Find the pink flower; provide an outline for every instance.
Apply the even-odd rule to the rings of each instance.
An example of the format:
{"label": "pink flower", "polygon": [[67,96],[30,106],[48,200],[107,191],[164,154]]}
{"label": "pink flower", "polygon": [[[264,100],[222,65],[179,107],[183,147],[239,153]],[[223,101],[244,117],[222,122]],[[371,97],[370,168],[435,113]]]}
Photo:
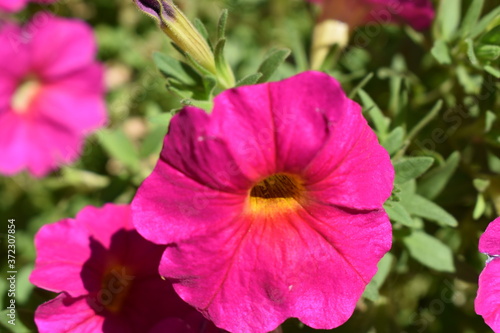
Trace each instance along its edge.
{"label": "pink flower", "polygon": [[381,205],[391,193],[394,171],[387,153],[378,143],[375,135],[362,115],[360,106],[347,98],[337,81],[325,74],[317,72],[306,72],[284,81],[237,88],[226,91],[216,97],[213,112],[209,115],[197,108],[187,107],[173,118],[156,168],[140,187],[132,205],[135,227],[144,237],[158,244],[175,244],[167,248],[160,263],[160,274],[174,280],[174,287],[181,298],[201,311],[218,326],[231,332],[266,332],[274,329],[287,318],[296,317],[311,327],[328,329],[341,325],[350,317],[365,287],[377,270],[376,264],[391,247],[391,225]]}
{"label": "pink flower", "polygon": [[35,16],[31,23],[23,28],[10,23],[0,26],[0,103],[0,150],[2,154],[0,161],[0,173],[10,175],[27,168],[36,177],[43,176],[61,164],[69,163],[76,160],[81,151],[85,135],[103,125],[106,120],[103,79],[103,67],[95,61],[96,44],[90,27],[84,23],[76,20],[56,18],[46,13],[42,13]]}
{"label": "pink flower", "polygon": [[404,22],[419,30],[427,29],[431,24],[435,14],[431,0],[309,0],[313,2],[321,3],[323,7],[323,18],[335,19],[346,23],[353,28],[359,26],[369,23],[378,24],[384,24],[392,22]]}
{"label": "pink flower", "polygon": [[141,237],[132,227],[130,206],[109,204],[100,209],[91,206],[84,208],[75,219],[66,219],[43,227],[35,237],[37,257],[30,281],[39,287],[56,292],[62,293],[54,299],[39,306],[35,314],[35,321],[40,332],[57,333],[69,332],[74,333],[92,332],[125,333],[159,333],[163,332],[182,333],[217,332],[216,328],[177,296],[169,282],[162,280],[157,270],[158,264],[165,247],[151,243]]}
{"label": "pink flower", "polygon": [[[20,10],[25,7],[30,0],[0,0],[0,11],[11,12],[15,12]],[[43,4],[48,4],[56,2],[58,0],[31,0],[31,2],[35,2]]]}
{"label": "pink flower", "polygon": [[500,332],[500,262],[498,258],[500,255],[500,217],[489,224],[486,230],[479,240],[479,251],[489,256],[486,266],[480,275],[479,280],[479,286],[475,303],[475,309],[476,313],[482,316],[487,324],[492,328],[494,332]]}

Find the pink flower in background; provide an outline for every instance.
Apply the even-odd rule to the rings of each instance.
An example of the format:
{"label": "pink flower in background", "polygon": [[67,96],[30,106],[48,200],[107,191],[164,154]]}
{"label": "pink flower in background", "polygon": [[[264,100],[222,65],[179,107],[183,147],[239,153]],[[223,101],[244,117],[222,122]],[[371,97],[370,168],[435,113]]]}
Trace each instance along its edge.
{"label": "pink flower in background", "polygon": [[[30,0],[0,0],[0,11],[13,12],[15,12],[20,10],[25,7]],[[48,4],[56,2],[58,0],[31,0],[31,2],[34,2],[44,4]]]}
{"label": "pink flower in background", "polygon": [[209,115],[197,108],[187,107],[173,118],[156,168],[140,187],[132,205],[135,227],[144,237],[158,244],[174,244],[167,247],[160,265],[160,274],[174,280],[174,288],[183,299],[201,311],[218,326],[231,332],[267,332],[274,329],[289,317],[296,317],[313,328],[331,329],[344,323],[351,315],[365,287],[377,270],[377,263],[391,247],[391,225],[382,205],[392,191],[394,172],[388,153],[380,146],[375,135],[362,115],[360,106],[346,97],[337,81],[325,74],[317,72],[306,72],[284,81],[237,88],[226,91],[216,97],[213,112]]}
{"label": "pink flower in background", "polygon": [[323,7],[322,11],[323,18],[335,19],[347,23],[351,28],[370,23],[375,23],[404,22],[419,30],[427,29],[431,24],[435,14],[431,0],[310,0],[313,2],[321,3]]}
{"label": "pink flower in background", "polygon": [[475,311],[484,318],[485,322],[492,328],[494,332],[500,332],[500,259],[498,258],[500,255],[500,217],[489,224],[486,230],[479,240],[479,251],[489,256],[486,266],[480,275],[479,280],[479,286],[475,303]]}
{"label": "pink flower in background", "polygon": [[37,286],[55,292],[62,292],[54,299],[39,306],[35,314],[35,321],[41,333],[77,332],[138,333],[148,332],[153,333],[169,332],[174,333],[214,333],[219,331],[198,312],[180,299],[175,293],[170,283],[161,279],[158,273],[158,264],[165,246],[156,245],[144,239],[132,228],[130,206],[107,204],[102,208],[86,207],[77,215],[76,219],[67,219],[42,227],[35,238],[37,257],[30,281]]}
{"label": "pink flower in background", "polygon": [[62,164],[73,162],[78,158],[86,135],[105,124],[106,118],[104,95],[103,66],[95,61],[96,45],[91,28],[82,21],[58,18],[46,13],[35,15],[31,23],[22,28],[9,22],[0,27],[0,107],[0,173],[10,175],[26,169],[34,175],[40,177]]}

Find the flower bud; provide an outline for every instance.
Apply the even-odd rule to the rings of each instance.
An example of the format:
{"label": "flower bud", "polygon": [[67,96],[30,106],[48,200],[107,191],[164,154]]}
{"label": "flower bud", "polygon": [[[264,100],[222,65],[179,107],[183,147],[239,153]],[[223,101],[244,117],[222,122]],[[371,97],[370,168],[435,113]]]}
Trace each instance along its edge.
{"label": "flower bud", "polygon": [[156,20],[157,22],[170,39],[207,71],[216,74],[216,70],[213,53],[205,40],[186,17],[171,1],[165,0],[134,0],[139,9],[149,16]]}

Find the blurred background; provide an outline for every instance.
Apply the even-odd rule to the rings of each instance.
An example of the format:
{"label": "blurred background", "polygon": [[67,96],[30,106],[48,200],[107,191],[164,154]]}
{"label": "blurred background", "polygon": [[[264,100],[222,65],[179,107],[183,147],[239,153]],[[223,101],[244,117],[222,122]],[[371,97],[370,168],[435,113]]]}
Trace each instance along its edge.
{"label": "blurred background", "polygon": [[[488,223],[500,215],[500,140],[499,55],[485,54],[483,45],[487,42],[494,46],[495,37],[483,37],[495,30],[500,49],[500,12],[497,0],[485,0],[482,17],[491,16],[484,23],[464,28],[464,19],[471,8],[471,0],[435,1],[439,13],[431,30],[418,32],[407,26],[369,26],[356,29],[346,50],[333,51],[323,69],[340,80],[346,92],[364,107],[365,114],[397,164],[409,157],[430,157],[432,162],[422,172],[396,184],[393,200],[387,204],[391,208],[402,206],[407,214],[390,213],[395,228],[393,249],[379,265],[379,274],[366,291],[351,319],[334,332],[430,332],[492,332],[474,311],[473,304],[477,289],[477,280],[487,257],[477,251],[478,240]],[[105,202],[129,203],[139,185],[155,165],[170,118],[182,106],[181,98],[166,89],[165,80],[153,61],[152,54],[157,51],[182,59],[152,20],[138,11],[132,1],[106,0],[62,0],[50,6],[32,5],[14,17],[21,22],[28,21],[36,11],[49,10],[59,16],[80,18],[93,26],[99,46],[99,60],[105,63],[109,124],[88,138],[81,159],[36,181],[27,173],[0,178],[1,249],[6,254],[7,219],[16,219],[18,285],[17,289],[18,323],[14,328],[5,323],[5,310],[0,312],[0,332],[36,332],[32,317],[38,305],[54,297],[52,293],[34,287],[28,280],[35,257],[33,237],[42,225],[75,215],[85,205],[102,206]],[[272,77],[274,81],[307,70],[312,31],[321,7],[302,0],[182,0],[177,3],[190,19],[197,17],[205,24],[210,35],[215,35],[217,21],[222,9],[229,9],[226,56],[238,79],[255,72],[267,53],[276,48],[289,48],[293,53]],[[5,309],[7,302],[6,255],[0,257],[2,268],[0,283],[0,308]],[[313,332],[292,318],[283,325],[284,332]]]}

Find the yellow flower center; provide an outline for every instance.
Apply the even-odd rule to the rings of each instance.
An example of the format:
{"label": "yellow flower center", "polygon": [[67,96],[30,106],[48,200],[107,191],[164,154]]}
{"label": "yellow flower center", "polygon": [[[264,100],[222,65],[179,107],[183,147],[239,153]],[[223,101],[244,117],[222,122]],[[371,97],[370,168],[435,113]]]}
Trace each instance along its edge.
{"label": "yellow flower center", "polygon": [[20,85],[12,97],[11,101],[11,105],[14,111],[19,114],[23,114],[27,112],[31,103],[39,91],[41,85],[38,80],[34,79],[28,79],[20,84]]}
{"label": "yellow flower center", "polygon": [[300,178],[294,175],[279,173],[280,174],[275,174],[257,183],[250,191],[249,206],[250,213],[260,215],[273,215],[284,212],[293,211],[300,207],[305,198],[305,191]]}
{"label": "yellow flower center", "polygon": [[129,293],[135,277],[130,275],[131,271],[125,267],[121,266],[113,266],[104,273],[102,282],[101,289],[97,295],[97,301],[109,311],[116,314],[120,312],[124,304]]}

